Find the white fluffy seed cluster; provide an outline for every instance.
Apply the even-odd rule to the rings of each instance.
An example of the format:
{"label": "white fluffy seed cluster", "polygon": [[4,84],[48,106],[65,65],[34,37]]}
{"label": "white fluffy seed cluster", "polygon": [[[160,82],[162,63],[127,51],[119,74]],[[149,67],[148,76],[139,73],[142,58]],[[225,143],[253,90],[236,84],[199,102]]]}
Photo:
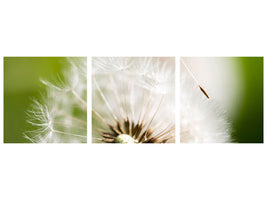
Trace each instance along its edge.
{"label": "white fluffy seed cluster", "polygon": [[87,87],[86,58],[67,58],[68,66],[62,73],[58,75],[56,79],[53,83],[46,81],[42,81],[46,88],[46,92],[41,101],[33,100],[32,108],[26,112],[28,117],[27,122],[32,125],[33,130],[24,132],[24,136],[32,142],[37,143],[85,143],[87,140]]}
{"label": "white fluffy seed cluster", "polygon": [[180,88],[180,141],[183,143],[220,143],[231,142],[230,131],[230,126],[226,119],[225,114],[219,107],[212,98],[208,99],[201,91],[199,87],[185,69],[186,68],[181,67],[180,74],[181,79],[180,82],[181,83]]}
{"label": "white fluffy seed cluster", "polygon": [[93,73],[92,77],[93,83],[92,100],[93,116],[93,138],[99,137],[98,132],[109,132],[110,130],[108,124],[112,125],[117,121],[123,122],[123,120],[129,119],[130,123],[133,124],[141,123],[145,124],[144,130],[151,129],[155,135],[156,135],[164,131],[168,134],[173,135],[173,139],[168,142],[174,142],[175,112],[174,100],[175,94],[174,90],[175,86],[174,82],[175,78],[175,59],[168,57],[94,57],[92,60],[92,69]]}

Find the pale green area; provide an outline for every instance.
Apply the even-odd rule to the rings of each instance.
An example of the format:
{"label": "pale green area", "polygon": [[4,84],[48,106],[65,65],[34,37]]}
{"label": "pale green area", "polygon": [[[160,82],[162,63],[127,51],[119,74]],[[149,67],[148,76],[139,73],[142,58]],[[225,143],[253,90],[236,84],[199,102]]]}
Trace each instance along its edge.
{"label": "pale green area", "polygon": [[26,122],[26,116],[25,112],[31,107],[32,98],[36,99],[40,99],[43,91],[44,93],[44,85],[40,81],[40,79],[49,80],[53,80],[61,71],[66,65],[66,59],[58,57],[5,57],[4,60],[4,143],[21,143],[30,142],[23,137],[23,132],[27,130],[31,130],[33,128],[28,124]]}

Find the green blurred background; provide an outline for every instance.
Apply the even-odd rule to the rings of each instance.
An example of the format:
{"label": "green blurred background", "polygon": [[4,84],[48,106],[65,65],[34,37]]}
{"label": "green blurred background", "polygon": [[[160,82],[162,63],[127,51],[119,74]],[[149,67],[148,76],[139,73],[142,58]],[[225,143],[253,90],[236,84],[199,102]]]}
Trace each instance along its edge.
{"label": "green blurred background", "polygon": [[31,130],[33,128],[28,124],[26,122],[26,116],[25,112],[31,107],[32,99],[37,99],[37,100],[41,98],[41,93],[45,91],[45,88],[40,81],[40,79],[49,80],[53,80],[56,76],[63,68],[67,67],[67,62],[66,58],[60,57],[5,57],[4,60],[4,143],[27,143],[30,141],[23,137],[23,133],[27,130]]}
{"label": "green blurred background", "polygon": [[264,113],[263,106],[263,61],[263,57],[241,57],[237,58],[240,64],[239,67],[243,74],[242,74],[244,81],[244,95],[240,103],[241,107],[240,111],[235,119],[233,119],[232,126],[232,137],[235,142],[244,143],[263,143],[263,111]]}

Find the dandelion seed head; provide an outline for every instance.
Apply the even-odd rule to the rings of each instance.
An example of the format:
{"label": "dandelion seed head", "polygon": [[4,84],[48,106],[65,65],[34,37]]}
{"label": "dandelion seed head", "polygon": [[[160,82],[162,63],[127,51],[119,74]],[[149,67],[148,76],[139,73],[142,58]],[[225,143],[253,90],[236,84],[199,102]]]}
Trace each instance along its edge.
{"label": "dandelion seed head", "polygon": [[[93,69],[98,68],[98,73],[93,73],[93,133],[103,135],[102,141],[113,143],[119,135],[130,135],[138,143],[161,143],[174,141],[174,113],[171,111],[175,108],[169,105],[174,105],[174,89],[163,90],[160,86],[164,85],[164,82],[160,82],[164,76],[164,81],[168,82],[168,86],[173,85],[171,74],[172,73],[161,75],[159,74],[165,72],[164,67],[164,62],[153,58],[117,58],[93,58]],[[174,65],[169,65],[169,68],[174,71]],[[152,71],[155,74],[151,75]],[[99,62],[101,65],[97,66]]]}
{"label": "dandelion seed head", "polygon": [[136,143],[136,140],[135,140],[130,136],[126,134],[122,134],[120,135],[119,135],[116,137],[114,142],[117,143],[123,143],[127,144],[132,143]]}

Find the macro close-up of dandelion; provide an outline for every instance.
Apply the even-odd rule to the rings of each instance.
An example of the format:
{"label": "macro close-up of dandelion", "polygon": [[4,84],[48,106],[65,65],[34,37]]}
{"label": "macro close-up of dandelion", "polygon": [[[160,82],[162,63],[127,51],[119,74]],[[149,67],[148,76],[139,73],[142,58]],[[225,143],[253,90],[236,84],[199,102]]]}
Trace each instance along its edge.
{"label": "macro close-up of dandelion", "polygon": [[264,141],[264,88],[264,61],[267,40],[265,27],[267,15],[265,1],[192,1],[188,0],[146,1],[99,0],[65,1],[40,1],[0,0],[1,32],[2,71],[1,75],[2,99],[2,116],[0,142],[0,200],[186,200],[267,200],[266,184],[267,174],[267,163],[265,159],[267,146]]}
{"label": "macro close-up of dandelion", "polygon": [[[35,78],[39,86],[35,86],[37,92],[32,95],[25,94],[25,98],[28,102],[23,111],[24,117],[21,119],[25,120],[25,128],[20,128],[19,134],[22,135],[16,139],[24,136],[25,142],[42,143],[87,143],[87,69],[86,58],[79,57],[57,58],[28,58],[10,58],[11,61],[16,60],[21,62],[16,62],[16,66],[27,65],[32,66],[37,71],[32,74],[41,74],[29,80],[29,85],[27,88],[31,87],[31,80],[33,83]],[[60,69],[54,73],[46,69],[46,64],[56,65],[51,67],[52,70]],[[20,67],[16,67],[16,69],[23,69]],[[42,77],[46,74],[50,74],[48,76]],[[7,130],[7,137],[10,131]],[[24,79],[25,85],[27,82]]]}
{"label": "macro close-up of dandelion", "polygon": [[57,80],[53,83],[42,80],[42,82],[47,88],[46,93],[40,103],[39,101],[33,100],[33,105],[32,109],[27,111],[28,119],[28,123],[37,128],[31,131],[27,131],[25,135],[31,142],[52,143],[85,143],[87,140],[87,122],[86,113],[87,107],[86,96],[87,98],[86,83],[86,58],[68,58],[69,66],[62,74],[57,76]]}
{"label": "macro close-up of dandelion", "polygon": [[93,57],[92,62],[92,119],[93,143],[175,143],[175,104],[174,100],[175,94],[175,59],[171,57]]}
{"label": "macro close-up of dandelion", "polygon": [[186,142],[199,143],[208,142],[212,143],[217,142],[230,142],[229,126],[222,111],[211,98],[205,90],[197,81],[192,73],[183,60],[181,58],[181,68],[180,72],[181,76],[180,99],[180,139],[181,143]]}
{"label": "macro close-up of dandelion", "polygon": [[[175,143],[175,115],[179,112],[180,128],[177,132],[180,136],[180,143],[263,143],[263,57],[180,57],[180,67],[175,66],[175,57],[93,57],[91,65],[92,69],[89,74],[92,78],[92,129],[89,133],[93,143]],[[4,143],[87,143],[87,59],[82,57],[5,57],[4,62]],[[177,96],[180,103],[177,111],[175,105],[175,82],[176,78],[180,84],[180,90]],[[179,80],[175,76],[176,67],[180,72]]]}
{"label": "macro close-up of dandelion", "polygon": [[[180,60],[180,143],[218,143],[241,142],[260,142],[263,135],[263,116],[262,114],[263,110],[262,106],[263,96],[262,86],[263,72],[262,58],[252,58],[248,57],[243,58],[227,57],[182,57]],[[251,98],[256,95],[258,98]],[[250,80],[254,80],[252,83]]]}

